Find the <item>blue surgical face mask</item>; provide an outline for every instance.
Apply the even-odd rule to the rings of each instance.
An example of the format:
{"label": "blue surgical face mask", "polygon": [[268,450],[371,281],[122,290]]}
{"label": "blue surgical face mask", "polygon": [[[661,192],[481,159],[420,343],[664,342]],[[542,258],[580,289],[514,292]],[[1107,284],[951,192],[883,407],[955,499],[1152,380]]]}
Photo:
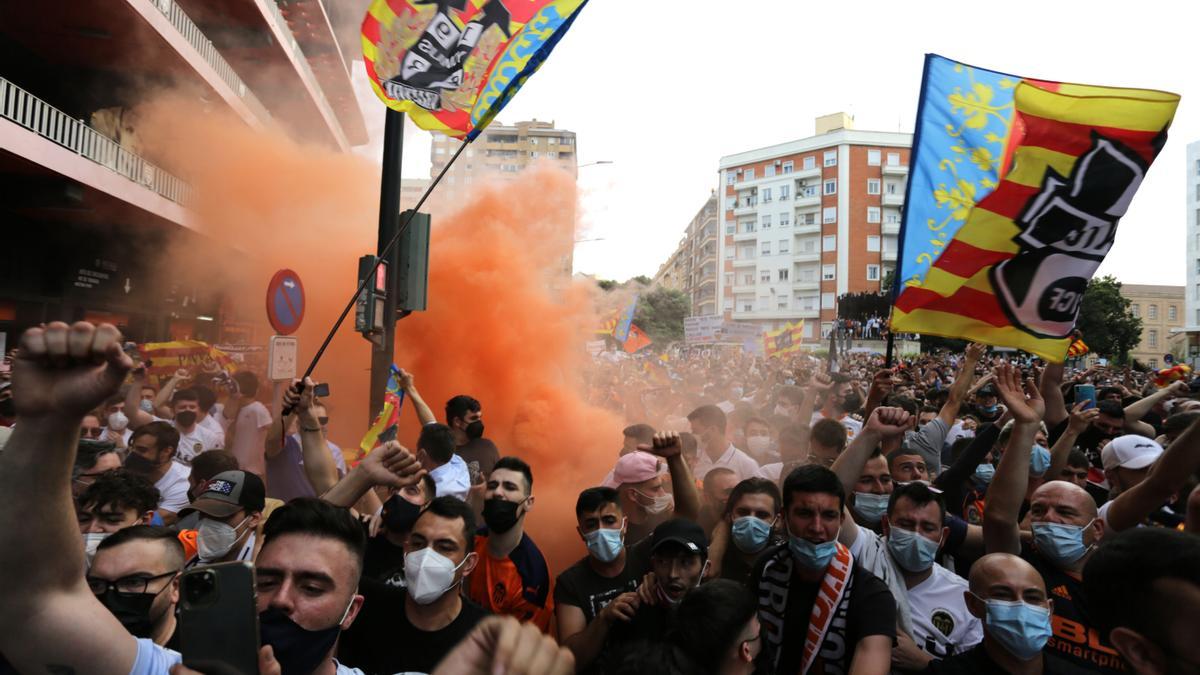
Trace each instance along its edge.
{"label": "blue surgical face mask", "polygon": [[623,549],[623,541],[622,528],[601,528],[584,535],[586,545],[589,553],[601,562],[608,563],[616,559]]}
{"label": "blue surgical face mask", "polygon": [[986,606],[985,624],[987,632],[1007,650],[1020,659],[1028,661],[1040,654],[1051,635],[1051,613],[1049,609],[1017,601],[1009,601],[988,599],[983,600]]}
{"label": "blue surgical face mask", "polygon": [[989,462],[978,465],[973,475],[973,479],[976,484],[980,486],[985,486],[989,485],[993,478],[995,473],[995,467]]}
{"label": "blue surgical face mask", "polygon": [[734,520],[731,530],[734,543],[743,553],[757,553],[767,546],[769,539],[772,525],[754,516],[746,516]]}
{"label": "blue surgical face mask", "polygon": [[887,541],[888,549],[896,563],[905,570],[913,573],[924,572],[932,566],[939,548],[939,542],[933,542],[915,532],[891,526],[889,530]]}
{"label": "blue surgical face mask", "polygon": [[840,530],[831,541],[814,544],[803,538],[792,535],[789,527],[789,549],[793,557],[801,567],[811,570],[821,570],[828,566],[837,550],[837,540]]}
{"label": "blue surgical face mask", "polygon": [[855,491],[852,509],[865,522],[873,527],[877,527],[886,511],[890,495],[859,492]]}
{"label": "blue surgical face mask", "polygon": [[981,411],[988,415],[991,415],[996,413],[998,409],[998,404],[992,404],[994,405],[981,406]]}
{"label": "blue surgical face mask", "polygon": [[152,414],[154,410],[153,406],[153,402],[149,400],[144,399],[139,402],[139,408],[144,412]]}
{"label": "blue surgical face mask", "polygon": [[1031,475],[1040,476],[1044,475],[1051,463],[1051,458],[1049,450],[1043,446],[1035,444],[1032,448],[1030,462],[1030,471]]}
{"label": "blue surgical face mask", "polygon": [[1032,524],[1032,529],[1034,545],[1038,552],[1052,562],[1061,567],[1067,567],[1077,562],[1086,554],[1090,547],[1083,543],[1084,532],[1095,520],[1083,526],[1043,522],[1036,522]]}

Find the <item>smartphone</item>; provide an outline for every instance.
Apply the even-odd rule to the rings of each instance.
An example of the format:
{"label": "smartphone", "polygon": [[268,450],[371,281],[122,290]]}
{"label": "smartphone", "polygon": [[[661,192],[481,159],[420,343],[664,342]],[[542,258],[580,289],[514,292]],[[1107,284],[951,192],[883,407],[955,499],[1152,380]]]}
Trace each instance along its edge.
{"label": "smartphone", "polygon": [[329,383],[319,383],[314,386],[313,391],[313,395],[319,398],[328,397],[329,395]]}
{"label": "smartphone", "polygon": [[199,567],[186,571],[181,577],[177,628],[184,666],[207,674],[238,675],[258,675],[258,660],[259,638],[253,567],[250,563],[239,561]]}
{"label": "smartphone", "polygon": [[1096,389],[1094,385],[1088,384],[1075,385],[1074,392],[1074,397],[1075,403],[1087,402],[1083,409],[1088,409],[1096,406]]}

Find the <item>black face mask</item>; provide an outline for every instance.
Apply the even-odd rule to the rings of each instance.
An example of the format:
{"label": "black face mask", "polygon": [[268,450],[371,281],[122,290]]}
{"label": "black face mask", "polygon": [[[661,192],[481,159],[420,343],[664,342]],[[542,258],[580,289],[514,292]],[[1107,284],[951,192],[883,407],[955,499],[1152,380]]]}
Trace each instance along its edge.
{"label": "black face mask", "polygon": [[406,500],[398,494],[391,496],[384,505],[382,519],[389,532],[396,534],[410,532],[421,512],[421,507]]}
{"label": "black face mask", "polygon": [[130,452],[125,459],[124,468],[132,473],[147,476],[153,474],[160,464],[152,462],[141,455],[133,452]]}
{"label": "black face mask", "polygon": [[329,658],[330,651],[336,642],[341,631],[340,622],[324,629],[313,631],[307,630],[293,621],[280,609],[272,607],[259,614],[259,628],[261,644],[272,646],[276,660],[281,664],[282,675],[309,675],[321,665],[324,659]]}
{"label": "black face mask", "polygon": [[518,521],[517,512],[521,503],[492,498],[485,501],[482,514],[489,531],[500,534],[506,533],[514,527]]}
{"label": "black face mask", "polygon": [[[144,593],[132,595],[120,595],[110,586],[105,594],[97,597],[101,602],[120,622],[129,633],[138,638],[150,638],[156,623],[162,616],[151,618],[149,613],[157,594],[151,593]],[[167,584],[160,592],[171,586]]]}
{"label": "black face mask", "polygon": [[191,411],[182,411],[175,414],[175,420],[178,426],[182,428],[190,427],[196,423],[198,413]]}
{"label": "black face mask", "polygon": [[481,419],[476,421],[469,423],[464,430],[468,438],[474,440],[482,437],[484,433],[484,424]]}

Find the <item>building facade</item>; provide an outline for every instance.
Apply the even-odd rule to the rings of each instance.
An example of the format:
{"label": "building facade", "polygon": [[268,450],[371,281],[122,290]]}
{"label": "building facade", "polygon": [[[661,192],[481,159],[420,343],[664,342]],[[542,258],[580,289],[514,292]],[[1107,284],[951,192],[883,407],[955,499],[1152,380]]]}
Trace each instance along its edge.
{"label": "building facade", "polygon": [[912,134],[853,130],[851,118],[841,113],[818,118],[814,136],[724,157],[720,160],[721,230],[718,239],[720,270],[717,280],[718,311],[727,319],[758,324],[768,330],[804,319],[804,341],[816,343],[827,334],[837,316],[837,297],[849,293],[880,291],[885,277],[895,268],[902,206],[907,182]]}
{"label": "building facade", "polygon": [[1163,368],[1165,354],[1172,353],[1178,358],[1186,355],[1185,348],[1186,341],[1182,330],[1185,323],[1185,286],[1122,284],[1121,294],[1131,301],[1131,312],[1142,320],[1142,332],[1140,341],[1136,348],[1130,352],[1130,357],[1152,368]]}
{"label": "building facade", "polygon": [[[53,319],[114,322],[130,339],[145,341],[189,337],[217,342],[236,339],[221,285],[236,269],[237,252],[227,242],[210,239],[200,230],[192,209],[194,196],[188,184],[151,160],[155,148],[144,148],[137,135],[136,107],[164,87],[189,92],[197,108],[228,112],[252,130],[277,125],[299,140],[343,151],[367,141],[366,128],[351,85],[346,52],[339,43],[322,0],[135,0],[117,3],[75,3],[69,27],[37,3],[0,2],[0,218],[6,225],[5,243],[0,248],[0,336],[12,341],[25,327]],[[222,274],[191,277],[167,266],[164,250],[183,245],[199,260],[223,260]]]}
{"label": "building facade", "polygon": [[677,248],[659,269],[654,278],[654,285],[682,291],[689,297],[692,316],[709,316],[717,313],[718,235],[718,196],[714,192],[688,225]]}

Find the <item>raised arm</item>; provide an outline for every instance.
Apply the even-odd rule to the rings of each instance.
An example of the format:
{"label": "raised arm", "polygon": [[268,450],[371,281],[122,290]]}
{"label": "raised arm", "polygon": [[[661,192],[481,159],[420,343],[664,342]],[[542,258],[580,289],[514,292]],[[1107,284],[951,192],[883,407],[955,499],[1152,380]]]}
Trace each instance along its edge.
{"label": "raised arm", "polygon": [[1069,416],[1067,411],[1061,386],[1063,381],[1064,369],[1064,363],[1047,363],[1043,371],[1040,386],[1040,393],[1045,403],[1046,412],[1044,418],[1048,429],[1053,429]]}
{"label": "raised arm", "polygon": [[865,418],[869,418],[874,409],[882,404],[888,394],[892,392],[895,386],[894,379],[894,372],[890,369],[884,369],[875,373],[873,380],[864,404],[864,409],[863,413]]}
{"label": "raised arm", "polygon": [[[853,494],[859,478],[866,463],[875,449],[887,440],[903,434],[912,416],[901,408],[879,407],[874,410],[861,431],[835,461],[831,468],[839,478],[847,495]],[[852,546],[858,537],[858,526],[846,507],[839,539],[846,546]]]}
{"label": "raised arm", "polygon": [[1142,482],[1115,497],[1107,510],[1105,526],[1110,530],[1119,531],[1134,527],[1165,503],[1184,486],[1192,474],[1200,469],[1200,419],[1190,425],[1166,450],[1155,463],[1150,472]]}
{"label": "raised arm", "polygon": [[1152,426],[1141,421],[1141,419],[1160,403],[1171,398],[1188,395],[1191,391],[1187,382],[1179,381],[1138,400],[1124,409],[1124,420],[1126,432],[1147,436],[1153,438],[1156,433]]}
{"label": "raised arm", "polygon": [[988,491],[983,521],[983,533],[987,552],[1020,553],[1019,512],[1028,487],[1030,458],[1034,437],[1044,412],[1044,403],[1032,379],[1027,379],[1023,384],[1019,372],[1006,363],[996,367],[995,381],[998,392],[1015,421],[1014,428]]}
{"label": "raised arm", "polygon": [[165,406],[169,406],[174,393],[181,383],[192,378],[188,370],[184,368],[179,368],[167,381],[158,392],[153,401],[154,410],[158,410]]}
{"label": "raised arm", "polygon": [[411,402],[419,420],[422,426],[437,422],[435,415],[420,395],[415,385],[414,376],[410,373],[400,368],[400,387],[405,393]]}
{"label": "raised arm", "polygon": [[97,407],[117,390],[133,363],[121,348],[121,335],[114,326],[54,322],[43,328],[32,328],[23,334],[13,373],[16,411],[19,419],[0,458],[0,574],[5,590],[0,595],[0,650],[19,673],[95,673],[99,675],[128,675],[138,652],[136,641],[90,591],[84,579],[84,557],[70,487],[80,425],[84,413]]}
{"label": "raised arm", "polygon": [[321,496],[322,500],[334,505],[348,508],[352,507],[374,487],[382,485],[399,489],[418,483],[426,473],[413,455],[396,441],[391,441],[367,454],[359,464],[349,471],[347,475]]}
{"label": "raised arm", "polygon": [[1066,466],[1069,458],[1070,452],[1079,436],[1086,430],[1094,418],[1099,415],[1099,410],[1093,407],[1084,410],[1085,402],[1078,402],[1072,408],[1067,427],[1050,450],[1051,462],[1045,474],[1048,480],[1057,480]]}
{"label": "raised arm", "polygon": [[298,423],[305,476],[314,489],[315,494],[326,494],[338,481],[337,468],[317,417],[313,412],[313,392],[315,384],[311,378],[305,378],[302,389],[299,380],[293,380],[292,384],[284,394],[283,400],[284,408],[295,410],[298,417]]}
{"label": "raised arm", "polygon": [[671,477],[675,504],[674,511],[675,515],[693,520],[699,520],[700,500],[691,471],[682,455],[682,442],[677,432],[658,432],[654,436],[651,444],[641,444],[637,448],[666,459]]}
{"label": "raised arm", "polygon": [[985,349],[984,345],[977,343],[971,343],[966,348],[965,355],[955,379],[950,388],[947,400],[939,412],[939,417],[948,429],[954,425],[958,412],[975,377],[975,368]]}
{"label": "raised arm", "polygon": [[129,420],[129,428],[135,430],[153,421],[154,417],[141,409],[140,404],[141,391],[146,381],[146,372],[144,366],[133,370],[131,376],[131,385],[126,393],[124,411]]}

